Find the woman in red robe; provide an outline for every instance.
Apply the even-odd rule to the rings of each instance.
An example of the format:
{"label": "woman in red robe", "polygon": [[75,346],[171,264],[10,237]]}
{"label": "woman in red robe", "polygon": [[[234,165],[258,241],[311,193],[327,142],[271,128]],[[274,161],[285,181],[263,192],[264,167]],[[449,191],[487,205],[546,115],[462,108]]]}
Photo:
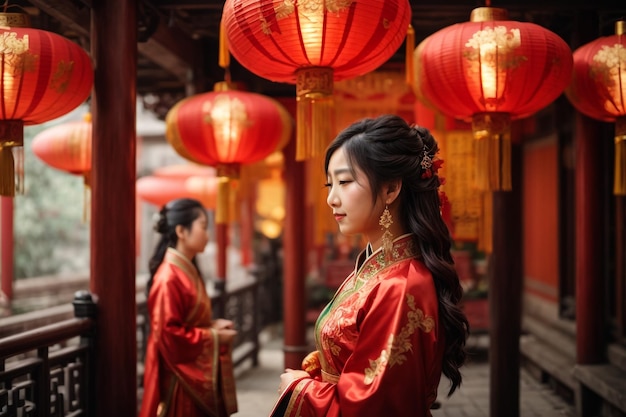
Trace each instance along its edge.
{"label": "woman in red robe", "polygon": [[192,199],[179,199],[169,203],[161,210],[159,221],[155,227],[162,237],[150,262],[151,279],[148,284],[148,309],[150,320],[150,333],[147,345],[144,379],[144,391],[140,417],[225,417],[237,411],[236,397],[231,357],[233,340],[236,333],[230,320],[212,319],[211,301],[207,294],[204,283],[195,261],[195,256],[203,251],[208,241],[208,217],[201,203]]}
{"label": "woman in red robe", "polygon": [[310,417],[333,416],[349,417],[364,416],[427,417],[437,397],[437,390],[442,373],[451,381],[450,396],[461,383],[460,368],[466,359],[465,346],[469,325],[459,305],[462,291],[450,254],[451,238],[441,214],[438,189],[441,182],[436,173],[443,161],[437,159],[438,145],[427,129],[410,126],[398,116],[387,115],[357,122],[340,133],[327,150],[325,164],[328,182],[328,203],[343,235],[361,234],[370,242],[357,259],[354,271],[348,276],[316,321],[315,332],[317,350],[306,357],[300,370],[287,369],[281,376],[280,396],[271,416]]}

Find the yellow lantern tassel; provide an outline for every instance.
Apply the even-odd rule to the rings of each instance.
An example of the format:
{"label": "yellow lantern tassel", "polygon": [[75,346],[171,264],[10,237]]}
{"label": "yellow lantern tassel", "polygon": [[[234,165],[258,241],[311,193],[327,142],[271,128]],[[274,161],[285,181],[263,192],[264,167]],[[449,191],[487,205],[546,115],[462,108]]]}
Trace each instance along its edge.
{"label": "yellow lantern tassel", "polygon": [[297,78],[296,91],[297,95],[296,148],[296,160],[301,161],[323,154],[334,133],[334,100],[332,95],[333,85],[333,68],[319,67],[311,67],[297,70],[296,74]]}
{"label": "yellow lantern tassel", "polygon": [[90,186],[90,172],[86,172],[84,175],[84,189],[83,216],[83,223],[87,223],[89,221],[90,217],[91,203],[90,205],[91,200],[90,195],[91,197]]}
{"label": "yellow lantern tassel", "polygon": [[15,194],[24,194],[25,187],[24,184],[24,151],[23,146],[18,146],[11,148],[13,155],[14,161],[15,183]]}
{"label": "yellow lantern tassel", "polygon": [[241,201],[239,193],[240,185],[238,179],[230,179],[229,196],[229,213],[228,217],[229,223],[239,222],[240,218]]}
{"label": "yellow lantern tassel", "polygon": [[230,186],[228,177],[218,177],[217,195],[216,210],[215,220],[216,224],[227,224],[230,211],[229,213],[230,194],[229,190]]}
{"label": "yellow lantern tassel", "polygon": [[413,87],[414,83],[414,62],[413,53],[415,49],[415,31],[410,23],[407,31],[406,42],[405,67],[406,82],[408,86]]}
{"label": "yellow lantern tassel", "polygon": [[231,210],[232,201],[231,190],[231,180],[238,180],[240,176],[240,164],[224,164],[217,166],[217,196],[215,220],[216,224],[228,224],[233,214]]}
{"label": "yellow lantern tassel", "polygon": [[1,146],[0,149],[0,195],[12,197],[15,195],[15,184],[14,161],[12,151],[10,147]]}
{"label": "yellow lantern tassel", "polygon": [[475,141],[476,159],[475,184],[476,188],[481,191],[508,191],[512,190],[511,177],[511,148],[510,125],[510,116],[505,113],[482,113],[473,115],[472,128]]}
{"label": "yellow lantern tassel", "polygon": [[0,123],[0,195],[5,196],[13,197],[16,192],[23,193],[24,189],[23,184],[24,173],[23,152],[23,121],[19,120],[2,120]]}
{"label": "yellow lantern tassel", "polygon": [[221,68],[228,68],[230,64],[230,56],[229,51],[228,40],[226,35],[226,31],[224,23],[222,18],[220,23],[219,44],[219,59],[218,63]]}
{"label": "yellow lantern tassel", "polygon": [[306,206],[312,208],[313,218],[313,238],[315,247],[323,247],[326,243],[326,236],[330,233],[335,233],[337,229],[337,224],[335,220],[332,216],[332,211],[328,206],[326,201],[328,196],[327,189],[321,185],[326,182],[326,177],[322,168],[324,163],[323,156],[319,155],[307,161],[306,169],[307,169],[306,177],[308,182],[307,189],[316,190],[315,192],[307,193],[307,197]]}

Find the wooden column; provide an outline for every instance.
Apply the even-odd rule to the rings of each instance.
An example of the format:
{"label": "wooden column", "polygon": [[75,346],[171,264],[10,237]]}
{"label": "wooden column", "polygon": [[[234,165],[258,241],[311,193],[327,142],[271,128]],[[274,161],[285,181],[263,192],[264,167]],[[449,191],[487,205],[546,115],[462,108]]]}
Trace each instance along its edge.
{"label": "wooden column", "polygon": [[6,197],[2,196],[0,200],[0,242],[1,256],[0,261],[1,287],[2,295],[9,302],[9,306],[13,296],[14,266],[14,203],[12,197]]}
{"label": "wooden column", "polygon": [[616,313],[618,328],[618,334],[622,337],[626,337],[626,197],[615,196],[615,211],[616,215],[615,236],[616,244],[615,258],[616,262],[615,273],[615,280],[616,286],[615,297]]}
{"label": "wooden column", "polygon": [[603,245],[602,234],[603,224],[601,176],[608,163],[602,157],[601,147],[597,144],[599,126],[597,122],[577,112],[574,139],[576,154],[575,190],[576,236],[575,252],[576,282],[576,339],[577,363],[582,364],[601,363],[604,359],[605,325],[604,313],[605,311],[603,265]]}
{"label": "wooden column", "polygon": [[136,8],[138,0],[93,0],[92,5],[92,54],[95,69],[94,92],[92,99],[93,127],[91,227],[91,291],[96,294],[98,307],[97,318],[95,385],[97,401],[93,408],[97,417],[134,417],[137,413],[137,389],[136,366],[137,360],[135,282],[136,278],[135,261],[136,99],[137,46]]}
{"label": "wooden column", "polygon": [[[306,302],[305,283],[307,260],[305,243],[307,238],[305,224],[303,220],[306,209],[305,204],[306,196],[305,163],[295,161],[295,138],[292,139],[284,150],[285,160],[286,210],[283,239],[283,310],[284,332],[284,361],[285,367],[300,369],[302,359],[308,352],[309,348],[306,338],[305,308]],[[280,102],[295,117],[295,98],[288,102]]]}
{"label": "wooden column", "polygon": [[489,261],[490,266],[488,296],[490,315],[490,338],[489,351],[490,373],[490,416],[518,417],[520,409],[520,361],[519,340],[521,332],[522,277],[522,251],[521,144],[512,144],[512,192],[495,192],[493,196],[493,252]]}

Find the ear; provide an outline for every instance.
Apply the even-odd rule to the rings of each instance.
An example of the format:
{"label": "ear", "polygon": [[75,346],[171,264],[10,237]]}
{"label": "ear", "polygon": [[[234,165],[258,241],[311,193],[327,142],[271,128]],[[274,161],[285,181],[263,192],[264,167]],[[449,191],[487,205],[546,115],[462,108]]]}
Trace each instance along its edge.
{"label": "ear", "polygon": [[402,182],[399,178],[386,184],[383,189],[384,194],[383,195],[385,204],[389,205],[393,203],[400,193],[402,186]]}
{"label": "ear", "polygon": [[177,225],[175,228],[175,230],[177,237],[180,241],[181,238],[183,238],[185,229],[184,226],[180,225]]}

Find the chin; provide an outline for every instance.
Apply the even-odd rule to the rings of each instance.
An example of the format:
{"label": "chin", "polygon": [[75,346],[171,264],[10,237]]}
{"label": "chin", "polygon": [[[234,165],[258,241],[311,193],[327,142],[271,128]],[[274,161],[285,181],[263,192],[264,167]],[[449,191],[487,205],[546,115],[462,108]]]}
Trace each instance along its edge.
{"label": "chin", "polygon": [[346,226],[339,225],[339,230],[343,235],[347,236],[351,236],[356,234],[356,233]]}

